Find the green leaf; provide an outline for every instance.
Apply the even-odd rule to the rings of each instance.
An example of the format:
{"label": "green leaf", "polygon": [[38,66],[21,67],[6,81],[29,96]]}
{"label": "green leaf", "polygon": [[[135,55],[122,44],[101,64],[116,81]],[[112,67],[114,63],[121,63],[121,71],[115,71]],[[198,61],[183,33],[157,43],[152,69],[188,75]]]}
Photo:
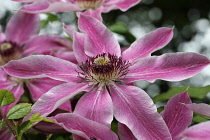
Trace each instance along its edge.
{"label": "green leaf", "polygon": [[29,120],[33,123],[37,122],[42,121],[53,123],[57,123],[49,119],[47,119],[43,117],[39,117],[40,115],[40,113],[35,113],[37,114],[33,114],[30,118]]}
{"label": "green leaf", "polygon": [[130,29],[126,26],[127,25],[122,22],[118,22],[114,24],[113,24],[108,27],[111,31],[119,34],[123,36],[125,37],[123,38],[125,38],[127,42],[132,43],[136,40],[135,36],[132,34],[131,33],[129,30]]}
{"label": "green leaf", "polygon": [[8,111],[7,115],[7,119],[18,119],[23,117],[27,115],[31,110],[31,104],[25,103],[22,103],[18,104],[14,106]]}
{"label": "green leaf", "polygon": [[163,93],[162,93],[158,95],[153,98],[154,103],[165,101],[169,100],[170,98],[176,94],[178,94],[184,92],[186,90],[188,90],[188,93],[191,98],[202,99],[205,97],[208,92],[210,92],[210,84],[209,86],[201,87],[174,87],[168,90],[167,92]]}
{"label": "green leaf", "polygon": [[49,140],[53,134],[49,134],[51,135],[46,136],[46,140]]}
{"label": "green leaf", "polygon": [[2,130],[4,122],[0,120],[0,132]]}
{"label": "green leaf", "polygon": [[26,121],[19,126],[18,129],[18,133],[20,133],[22,131],[26,132],[28,130],[34,125],[29,123],[31,122],[29,121],[30,120]]}
{"label": "green leaf", "polygon": [[46,26],[50,23],[48,22],[52,22],[59,21],[60,23],[60,19],[55,15],[51,13],[47,13],[45,14],[47,17],[47,19],[42,20],[41,23],[41,28],[47,27]]}
{"label": "green leaf", "polygon": [[3,89],[4,90],[0,90],[0,107],[8,105],[14,102],[15,101],[15,97],[14,97],[13,93],[7,90]]}

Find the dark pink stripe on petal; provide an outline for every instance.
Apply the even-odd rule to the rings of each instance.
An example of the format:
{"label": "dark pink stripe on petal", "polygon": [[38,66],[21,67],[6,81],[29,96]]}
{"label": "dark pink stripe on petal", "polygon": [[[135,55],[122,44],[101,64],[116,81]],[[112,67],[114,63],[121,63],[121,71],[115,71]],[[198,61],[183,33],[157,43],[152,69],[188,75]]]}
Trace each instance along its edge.
{"label": "dark pink stripe on petal", "polygon": [[202,55],[194,53],[169,53],[159,56],[152,56],[140,59],[130,67],[128,73],[123,80],[127,82],[133,82],[139,80],[147,80],[153,83],[156,79],[160,79],[170,81],[178,81],[186,79],[195,75],[201,71],[202,69],[210,64],[210,60],[206,57]]}
{"label": "dark pink stripe on petal", "polygon": [[98,122],[107,126],[110,127],[113,119],[113,107],[111,98],[108,92],[104,86],[103,88],[94,90],[94,91],[87,93],[84,94],[80,99],[77,104],[74,111],[75,114],[78,114],[84,117],[94,121]]}
{"label": "dark pink stripe on petal", "polygon": [[121,85],[114,85],[110,87],[110,91],[113,103],[114,109],[114,115],[117,120],[121,123],[125,124],[131,131],[136,138],[140,140],[171,140],[171,137],[168,128],[160,114],[158,113],[156,108],[152,100],[148,95],[148,94],[139,88],[138,87]]}
{"label": "dark pink stripe on petal", "polygon": [[109,127],[106,127],[106,126],[91,120],[85,118],[76,114],[66,113],[64,114],[59,114],[55,116],[55,120],[69,132],[70,132],[79,136],[85,138],[89,140],[90,138],[94,138],[97,140],[118,140],[118,138],[116,134],[109,129]]}
{"label": "dark pink stripe on petal", "polygon": [[191,103],[191,100],[186,90],[185,92],[178,94],[174,96],[170,99],[165,107],[164,111],[162,114],[163,118],[165,121],[167,125],[172,136],[173,140],[178,140],[182,139],[178,137],[180,133],[187,129],[187,127],[191,124],[193,115],[193,112],[189,109],[183,104],[181,103],[187,103],[185,104]]}

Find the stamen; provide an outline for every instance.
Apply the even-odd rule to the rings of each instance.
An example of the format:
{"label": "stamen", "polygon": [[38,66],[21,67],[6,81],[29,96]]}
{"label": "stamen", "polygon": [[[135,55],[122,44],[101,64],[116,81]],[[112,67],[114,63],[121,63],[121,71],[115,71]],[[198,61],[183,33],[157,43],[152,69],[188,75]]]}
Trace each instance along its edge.
{"label": "stamen", "polygon": [[14,42],[9,41],[5,41],[1,43],[0,46],[0,65],[4,65],[5,64],[11,60],[15,60],[21,58],[21,48]]}
{"label": "stamen", "polygon": [[127,74],[130,63],[126,61],[123,61],[121,57],[118,58],[116,55],[113,55],[104,53],[102,54],[95,56],[97,57],[92,57],[87,60],[85,60],[87,61],[78,67],[82,70],[82,72],[78,72],[78,77],[79,77],[83,80],[80,82],[86,82],[94,84],[101,84],[105,85],[112,82],[120,82],[120,79],[121,77],[126,75]]}

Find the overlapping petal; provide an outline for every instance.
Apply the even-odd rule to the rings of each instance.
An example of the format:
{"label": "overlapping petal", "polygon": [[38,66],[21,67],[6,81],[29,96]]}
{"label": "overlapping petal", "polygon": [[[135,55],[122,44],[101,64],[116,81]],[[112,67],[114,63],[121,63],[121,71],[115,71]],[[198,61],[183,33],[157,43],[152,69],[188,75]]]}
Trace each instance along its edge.
{"label": "overlapping petal", "polygon": [[98,20],[92,17],[86,15],[80,14],[79,23],[79,29],[87,34],[86,38],[85,39],[85,45],[84,43],[85,49],[85,53],[90,56],[95,56],[99,54],[106,53],[115,54],[116,56],[120,56],[121,54],[121,52],[119,44],[115,38],[114,38],[113,34],[109,31],[105,25]]}
{"label": "overlapping petal", "polygon": [[62,12],[69,11],[67,12],[74,11],[81,11],[81,8],[80,8],[76,5],[70,2],[54,2],[50,3],[49,1],[45,0],[37,0],[30,4],[26,5],[25,5],[20,9],[18,10],[30,13],[40,13],[57,12]]}
{"label": "overlapping petal", "polygon": [[33,99],[36,100],[38,100],[41,96],[42,95],[48,91],[52,88],[63,83],[64,83],[64,82],[56,80],[51,79],[51,78],[46,77],[44,78],[38,78],[30,80],[27,82],[26,83],[26,84],[29,89]]}
{"label": "overlapping petal", "polygon": [[190,109],[194,112],[204,115],[210,117],[210,106],[209,105],[204,103],[200,103],[196,104],[197,103],[193,103],[191,104],[185,104],[186,107]]}
{"label": "overlapping petal", "polygon": [[120,0],[114,5],[118,5],[117,6],[120,10],[125,11],[129,9],[131,7],[139,3],[141,0]]}
{"label": "overlapping petal", "polygon": [[17,60],[13,60],[8,63],[4,66],[5,71],[9,73],[10,75],[23,79],[27,79],[38,78],[49,77],[63,81],[76,81],[78,80],[77,73],[77,65],[74,64],[68,61],[57,58],[50,56],[46,55],[33,55]]}
{"label": "overlapping petal", "polygon": [[186,103],[187,104],[191,103],[190,96],[189,98],[188,94],[186,90],[185,92],[178,94],[174,96],[170,99],[165,107],[164,111],[162,114],[163,118],[165,121],[168,127],[170,132],[173,139],[174,140],[179,140],[182,138],[178,137],[183,131],[187,129],[187,128],[191,123],[193,115],[193,112],[182,104],[182,103]]}
{"label": "overlapping petal", "polygon": [[32,106],[32,110],[31,111],[25,118],[25,120],[26,120],[32,115],[36,113],[40,113],[41,116],[46,116],[52,112],[61,105],[77,94],[82,91],[89,91],[91,87],[90,87],[86,84],[81,84],[70,82],[69,82],[57,86],[51,89],[46,93],[42,95],[36,103]]}
{"label": "overlapping petal", "polygon": [[128,73],[123,80],[130,83],[139,80],[146,80],[152,82],[153,82],[157,79],[160,79],[170,81],[177,81],[186,79],[195,75],[199,72],[206,66],[210,64],[210,60],[206,57],[202,55],[194,53],[183,53],[179,52],[181,53],[170,53],[159,56],[152,56],[139,59],[136,63],[129,67],[129,71]]}
{"label": "overlapping petal", "polygon": [[148,94],[139,88],[138,87],[121,85],[114,85],[110,87],[110,94],[112,98],[114,110],[114,115],[117,120],[121,123],[125,124],[131,131],[136,138],[142,140],[148,140],[152,139],[154,140],[158,139],[165,140],[171,140],[171,137],[168,129],[163,119],[157,111],[157,110],[152,100],[148,95]]}
{"label": "overlapping petal", "polygon": [[[93,9],[95,10],[91,9],[86,11],[82,13],[81,14],[88,15],[97,19],[102,22],[102,20],[103,20],[101,15],[103,8],[104,7],[99,7],[101,8]],[[77,15],[79,18],[80,15],[80,13],[78,13]]]}
{"label": "overlapping petal", "polygon": [[111,126],[111,123],[113,119],[113,107],[111,98],[108,92],[105,88],[106,87],[102,87],[102,89],[98,89],[88,93],[85,93],[80,99],[77,103],[76,107],[75,108],[74,113],[89,119],[105,125],[109,127]]}
{"label": "overlapping petal", "polygon": [[15,42],[20,45],[21,45],[27,40],[34,35],[38,33],[39,29],[40,19],[39,21],[39,16],[35,14],[33,14],[25,13],[20,11],[13,16],[12,17],[7,24],[5,32],[7,41],[11,41]]}
{"label": "overlapping petal", "polygon": [[67,130],[67,131],[89,140],[90,138],[94,138],[98,140],[118,140],[118,138],[116,134],[109,129],[109,127],[107,127],[104,125],[91,120],[85,118],[79,115],[70,113],[66,113],[64,114],[59,114],[55,116],[55,120]]}
{"label": "overlapping petal", "polygon": [[200,123],[191,127],[184,132],[183,132],[182,136],[186,137],[182,140],[209,140],[210,138],[210,121],[208,121],[206,122]]}
{"label": "overlapping petal", "polygon": [[171,28],[162,27],[164,28],[160,28],[147,34],[133,43],[128,49],[124,51],[122,55],[123,59],[128,61],[132,63],[133,62],[138,59],[143,57],[150,56],[152,52],[159,49],[163,47],[167,44],[168,44],[171,39],[172,39],[173,35],[173,29]]}
{"label": "overlapping petal", "polygon": [[24,46],[23,56],[28,56],[35,53],[36,54],[41,54],[55,50],[58,50],[64,48],[68,48],[70,52],[71,50],[72,52],[72,42],[67,39],[64,38],[56,35],[41,35],[37,36],[32,39],[28,40]]}

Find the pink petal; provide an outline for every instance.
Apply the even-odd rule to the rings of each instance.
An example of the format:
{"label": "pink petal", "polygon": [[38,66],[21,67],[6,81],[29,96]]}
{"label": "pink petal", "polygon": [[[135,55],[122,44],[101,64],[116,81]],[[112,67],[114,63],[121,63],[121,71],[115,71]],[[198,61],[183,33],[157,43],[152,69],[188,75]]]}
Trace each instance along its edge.
{"label": "pink petal", "polygon": [[[1,66],[0,67],[0,81],[6,81],[8,78],[7,72],[6,74],[5,72]],[[1,87],[1,83],[0,85]]]}
{"label": "pink petal", "polygon": [[57,86],[51,89],[46,93],[41,96],[37,102],[32,106],[32,108],[31,112],[23,119],[26,120],[32,115],[36,113],[40,113],[41,115],[39,116],[46,116],[52,112],[61,105],[77,94],[82,91],[89,91],[91,87],[90,88],[87,84],[68,82],[70,83],[65,83]]}
{"label": "pink petal", "polygon": [[210,121],[208,121],[206,122],[200,123],[191,127],[185,131],[182,135],[186,138],[189,138],[189,140],[209,140],[210,138]]}
{"label": "pink petal", "polygon": [[73,36],[74,32],[78,32],[76,30],[64,24],[63,25],[63,29],[67,34],[69,37],[73,39]]}
{"label": "pink petal", "polygon": [[193,76],[200,72],[203,68],[209,65],[210,61],[208,58],[202,55],[194,53],[170,53],[159,56],[153,56],[140,59],[129,68],[129,71],[124,80],[129,83],[132,82],[139,80],[147,80],[153,83],[156,79],[160,79],[170,81],[179,81]]}
{"label": "pink petal", "polygon": [[172,39],[173,35],[173,29],[171,28],[160,28],[147,34],[143,37],[134,42],[128,49],[124,51],[122,55],[123,59],[128,61],[132,63],[133,62],[138,59],[143,57],[150,56],[152,52],[159,49],[163,47],[167,44],[168,44],[171,39]]}
{"label": "pink petal", "polygon": [[15,77],[17,77],[23,79],[42,78],[47,76],[54,79],[64,81],[77,81],[78,79],[77,75],[78,77],[77,70],[78,70],[77,65],[74,64],[68,61],[64,60],[54,57],[46,55],[33,55],[17,60],[13,60],[8,63],[4,66],[5,71],[9,74]]}
{"label": "pink petal", "polygon": [[190,104],[185,104],[186,107],[190,109],[194,112],[204,115],[210,117],[210,106],[207,104],[202,103],[196,104],[197,103],[194,103]]}
{"label": "pink petal", "polygon": [[87,56],[84,51],[84,34],[83,34],[76,32],[74,34],[73,41],[74,39],[73,44],[73,48],[75,55],[76,58],[79,64],[86,61],[88,57]]}
{"label": "pink petal", "polygon": [[111,126],[111,123],[113,119],[113,110],[112,101],[110,96],[107,90],[106,90],[104,86],[102,89],[98,89],[88,93],[85,93],[80,99],[77,104],[75,108],[74,113],[84,117],[88,119],[92,120],[105,125],[109,127]]}
{"label": "pink petal", "polygon": [[9,21],[6,27],[6,32],[5,30],[6,38],[7,40],[15,42],[20,45],[21,45],[31,37],[37,34],[39,30],[39,22],[40,24],[39,16],[35,14],[30,14],[18,11],[14,16],[13,14],[12,18]]}
{"label": "pink petal", "polygon": [[90,138],[94,138],[98,140],[118,140],[118,139],[117,135],[113,132],[107,127],[101,124],[91,120],[85,118],[76,114],[68,113],[62,113],[64,114],[59,114],[55,116],[55,120],[69,132],[73,133],[74,134],[79,135],[79,136],[89,140]]}
{"label": "pink petal", "polygon": [[116,4],[119,9],[123,11],[125,11],[129,9],[129,8],[134,6],[138,4],[141,0],[119,0],[118,4],[117,2]]}
{"label": "pink petal", "polygon": [[121,54],[121,52],[119,44],[115,38],[114,38],[113,34],[109,31],[105,25],[98,20],[92,17],[86,15],[80,14],[79,23],[79,29],[87,33],[86,39],[85,42],[85,53],[90,56],[95,56],[99,54],[106,53],[114,54],[118,56],[122,55]]}
{"label": "pink petal", "polygon": [[171,137],[168,129],[163,119],[159,113],[158,113],[156,108],[151,98],[144,91],[137,87],[120,85],[116,84],[117,85],[110,86],[110,93],[112,98],[114,109],[114,115],[117,120],[121,123],[125,124],[130,130],[137,139],[142,140],[151,140],[156,139],[167,140],[171,140]]}
{"label": "pink petal", "polygon": [[130,130],[127,126],[121,123],[118,123],[118,133],[120,140],[137,140]]}
{"label": "pink petal", "polygon": [[64,48],[69,49],[67,50],[72,51],[72,42],[69,40],[65,38],[55,35],[40,35],[26,42],[26,46],[25,44],[24,49],[23,55],[26,56],[33,54],[38,54],[36,53],[42,54],[46,52],[50,52],[54,50],[54,51],[57,50]]}
{"label": "pink petal", "polygon": [[63,25],[64,30],[69,36],[71,38],[75,41],[73,41],[73,46],[74,54],[79,64],[86,61],[87,59],[87,57],[84,51],[84,43],[85,35],[82,33],[80,33],[76,31],[72,28],[65,25]]}
{"label": "pink petal", "polygon": [[[97,19],[102,22],[102,20],[103,20],[101,15],[102,11],[103,8],[101,6],[100,8],[94,9],[95,10],[90,9],[86,11],[81,13],[81,14],[86,15],[88,15]],[[79,12],[77,15],[80,16]]]}
{"label": "pink petal", "polygon": [[193,115],[193,112],[182,104],[180,103],[187,103],[185,104],[191,103],[191,101],[190,97],[189,97],[187,92],[185,90],[185,92],[175,95],[170,99],[165,107],[164,111],[162,114],[163,118],[165,121],[167,125],[172,136],[173,140],[179,140],[182,138],[178,138],[179,134],[185,130],[187,129],[187,127],[191,124]]}
{"label": "pink petal", "polygon": [[42,95],[47,92],[52,88],[63,83],[64,83],[64,82],[56,80],[54,80],[50,78],[46,78],[48,77],[44,78],[39,78],[33,79],[27,82],[26,83],[27,86],[30,91],[30,92],[32,96],[33,100],[35,100],[35,101],[39,99],[41,96]]}
{"label": "pink petal", "polygon": [[55,12],[76,11],[81,11],[81,9],[76,5],[72,3],[68,2],[53,2],[51,3],[45,0],[38,0],[40,1],[36,1],[31,4],[26,5],[21,8],[20,11],[22,11],[30,13],[44,13]]}
{"label": "pink petal", "polygon": [[61,49],[54,50],[53,49],[51,53],[50,51],[50,55],[52,55],[52,56],[60,58],[71,62],[75,64],[78,64],[78,62],[75,57],[75,55],[73,51],[69,51],[68,49],[64,48],[59,48]]}

